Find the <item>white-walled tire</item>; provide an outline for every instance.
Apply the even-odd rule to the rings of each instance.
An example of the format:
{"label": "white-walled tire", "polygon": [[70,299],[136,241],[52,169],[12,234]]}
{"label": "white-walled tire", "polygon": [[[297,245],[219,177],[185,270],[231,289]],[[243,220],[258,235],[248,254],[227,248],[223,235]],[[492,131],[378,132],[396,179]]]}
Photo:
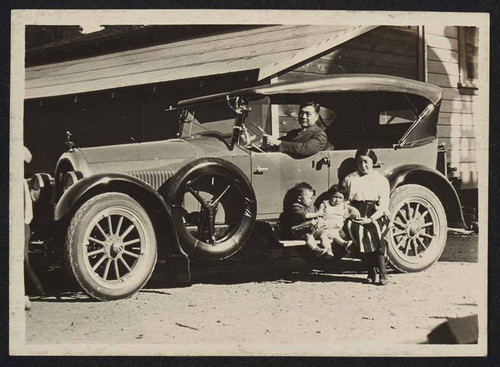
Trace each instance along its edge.
{"label": "white-walled tire", "polygon": [[394,268],[403,272],[417,272],[428,268],[438,260],[442,253],[446,244],[447,234],[447,220],[444,208],[437,196],[430,190],[423,186],[414,184],[408,184],[396,188],[390,198],[390,226],[388,236],[388,251],[389,261]]}
{"label": "white-walled tire", "polygon": [[77,210],[71,221],[66,233],[65,252],[66,262],[68,269],[84,292],[93,298],[105,301],[125,298],[129,297],[141,289],[149,279],[156,263],[157,255],[157,244],[153,225],[148,215],[142,206],[129,196],[121,193],[104,193],[90,199]]}

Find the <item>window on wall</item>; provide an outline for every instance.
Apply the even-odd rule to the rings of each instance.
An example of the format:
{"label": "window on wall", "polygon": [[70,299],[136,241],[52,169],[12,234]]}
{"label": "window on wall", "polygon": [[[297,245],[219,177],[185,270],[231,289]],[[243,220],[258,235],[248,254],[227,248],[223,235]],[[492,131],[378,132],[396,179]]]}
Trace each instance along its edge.
{"label": "window on wall", "polygon": [[478,52],[479,30],[477,27],[459,27],[459,55],[460,77],[458,86],[461,92],[468,94],[477,90],[478,68]]}

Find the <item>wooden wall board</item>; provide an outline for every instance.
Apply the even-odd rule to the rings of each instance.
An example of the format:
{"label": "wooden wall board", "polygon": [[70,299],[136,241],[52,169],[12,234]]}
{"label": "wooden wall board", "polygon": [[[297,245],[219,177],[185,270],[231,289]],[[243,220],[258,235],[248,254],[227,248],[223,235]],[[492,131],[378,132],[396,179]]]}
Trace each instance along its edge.
{"label": "wooden wall board", "polygon": [[457,63],[455,62],[448,62],[428,60],[427,63],[427,69],[429,73],[442,74],[449,76],[459,76],[459,68]]}
{"label": "wooden wall board", "polygon": [[429,72],[427,76],[427,82],[433,84],[437,85],[441,87],[450,88],[457,88],[457,85],[459,81],[459,77],[457,75],[453,75],[439,74]]}
{"label": "wooden wall board", "polygon": [[444,36],[448,38],[453,38],[457,39],[458,37],[458,27],[454,26],[431,25],[429,26],[425,25],[425,30],[426,34],[431,34],[439,36]]}
{"label": "wooden wall board", "polygon": [[475,121],[474,115],[472,114],[462,114],[447,112],[440,112],[440,114],[438,124],[441,125],[450,125],[467,126],[474,125]]}
{"label": "wooden wall board", "polygon": [[443,99],[452,100],[456,100],[468,102],[477,102],[479,97],[479,95],[473,95],[461,94],[458,88],[446,87],[442,87],[443,91]]}
{"label": "wooden wall board", "polygon": [[428,47],[450,50],[458,51],[458,40],[454,38],[449,38],[445,36],[436,35],[430,34],[426,34],[426,35],[425,39]]}
{"label": "wooden wall board", "polygon": [[476,162],[477,160],[478,155],[476,150],[450,150],[447,152],[448,156],[448,161],[453,162],[468,163],[472,162]]}
{"label": "wooden wall board", "polygon": [[388,67],[370,65],[366,64],[352,63],[340,63],[342,64],[333,63],[329,60],[322,60],[320,59],[296,69],[296,71],[314,74],[334,74],[357,73],[369,73],[391,75],[404,77],[412,79],[416,78],[414,71],[399,69]]}
{"label": "wooden wall board", "polygon": [[475,137],[467,138],[463,137],[455,138],[439,137],[439,141],[445,144],[447,148],[447,149],[454,150],[476,150],[478,149],[477,145],[477,141]]}
{"label": "wooden wall board", "polygon": [[430,60],[436,61],[458,63],[458,52],[454,50],[442,49],[430,47],[427,47],[427,59]]}
{"label": "wooden wall board", "polygon": [[375,52],[395,55],[410,56],[417,57],[417,49],[414,43],[417,38],[412,38],[409,42],[401,39],[393,40],[395,39],[386,39],[373,35],[376,29],[361,36],[355,38],[347,42],[344,47]]}
{"label": "wooden wall board", "polygon": [[466,138],[472,138],[476,136],[475,125],[444,125],[438,124],[437,128],[438,130],[438,136],[442,138],[461,138],[459,137]]}
{"label": "wooden wall board", "polygon": [[441,112],[445,112],[461,114],[473,114],[473,108],[474,106],[472,102],[468,101],[466,101],[442,100],[441,104],[441,108],[440,110]]}
{"label": "wooden wall board", "polygon": [[417,61],[414,56],[404,56],[384,53],[352,48],[353,47],[343,47],[335,51],[322,57],[323,60],[331,60],[338,63],[356,63],[377,66],[389,67],[398,69],[415,71]]}

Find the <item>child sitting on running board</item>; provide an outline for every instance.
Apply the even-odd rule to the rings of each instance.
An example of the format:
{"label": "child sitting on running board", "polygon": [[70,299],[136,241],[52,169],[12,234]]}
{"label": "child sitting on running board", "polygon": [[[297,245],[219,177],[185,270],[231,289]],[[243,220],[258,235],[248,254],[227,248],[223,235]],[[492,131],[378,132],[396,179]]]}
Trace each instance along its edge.
{"label": "child sitting on running board", "polygon": [[[308,183],[304,182],[295,185],[290,194],[290,201],[284,205],[284,211],[280,217],[281,225],[287,229],[293,231],[289,234],[296,239],[304,239],[308,247],[315,252],[318,257],[322,255],[327,251],[318,246],[315,239],[317,230],[315,224],[312,220],[323,217],[324,213],[317,210],[314,205],[314,190]],[[299,227],[298,231],[293,229]]]}
{"label": "child sitting on running board", "polygon": [[346,232],[342,229],[345,223],[348,218],[359,218],[360,214],[357,209],[347,204],[343,190],[338,185],[334,185],[327,191],[327,200],[325,200],[321,203],[318,211],[324,213],[324,217],[316,222],[318,229],[316,234],[320,239],[320,247],[326,250],[326,253],[333,257],[332,246],[332,241],[339,245],[343,246],[347,249],[352,243],[352,241],[348,239]]}

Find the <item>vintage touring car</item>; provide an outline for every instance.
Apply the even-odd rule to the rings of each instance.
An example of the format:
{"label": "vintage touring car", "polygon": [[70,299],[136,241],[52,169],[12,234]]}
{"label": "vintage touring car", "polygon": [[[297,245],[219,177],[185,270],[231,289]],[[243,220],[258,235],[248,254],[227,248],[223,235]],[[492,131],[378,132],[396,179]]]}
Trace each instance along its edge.
{"label": "vintage touring car", "polygon": [[[370,145],[380,158],[377,167],[389,180],[391,187],[391,227],[389,239],[389,260],[393,267],[404,272],[421,271],[436,262],[445,247],[448,226],[464,226],[463,215],[457,193],[445,176],[436,169],[438,153],[437,124],[442,92],[439,87],[417,81],[382,75],[334,75],[260,86],[182,101],[172,110],[179,115],[179,137],[164,141],[86,148],[71,148],[58,160],[54,178],[47,174],[37,174],[30,180],[35,216],[32,224],[33,244],[42,245],[63,257],[71,275],[88,295],[99,300],[109,300],[129,297],[144,286],[158,261],[171,265],[179,279],[189,280],[189,262],[194,261],[214,261],[224,259],[252,246],[251,236],[256,227],[271,236],[279,236],[273,226],[278,222],[285,193],[296,183],[306,181],[320,194],[354,170],[353,156],[360,145]],[[298,104],[313,100],[322,105],[320,122],[333,148],[307,157],[295,157],[279,152],[264,152],[259,144],[264,133],[280,136],[297,126]],[[303,242],[274,238],[273,245],[305,247]]]}

